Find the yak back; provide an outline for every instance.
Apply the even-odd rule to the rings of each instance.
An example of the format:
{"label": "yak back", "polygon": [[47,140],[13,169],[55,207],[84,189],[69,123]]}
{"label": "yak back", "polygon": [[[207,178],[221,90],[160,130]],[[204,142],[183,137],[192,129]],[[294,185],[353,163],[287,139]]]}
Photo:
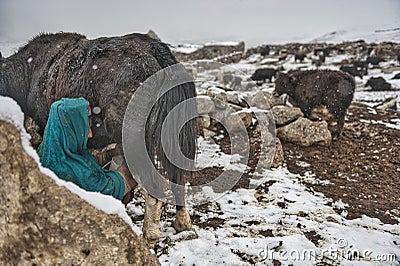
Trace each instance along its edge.
{"label": "yak back", "polygon": [[15,54],[4,60],[2,70],[5,82],[0,88],[0,93],[13,98],[19,103],[24,113],[30,116],[37,122],[42,134],[47,121],[50,105],[55,101],[63,97],[86,97],[92,106],[99,106],[102,110],[102,120],[105,124],[106,135],[118,136],[116,141],[121,141],[120,134],[111,134],[114,132],[121,132],[122,121],[126,107],[132,95],[138,86],[150,76],[161,69],[173,64],[178,63],[166,44],[148,37],[147,35],[136,33],[118,37],[104,37],[88,41],[85,36],[75,33],[59,33],[55,34],[41,34],[30,41]]}

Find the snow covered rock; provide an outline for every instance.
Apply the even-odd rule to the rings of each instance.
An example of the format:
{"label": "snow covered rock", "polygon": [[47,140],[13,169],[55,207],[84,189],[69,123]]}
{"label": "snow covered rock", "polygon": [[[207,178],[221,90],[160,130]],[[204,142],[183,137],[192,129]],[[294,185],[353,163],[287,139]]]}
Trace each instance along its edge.
{"label": "snow covered rock", "polygon": [[65,187],[58,186],[54,180],[40,172],[37,162],[26,153],[21,143],[20,131],[13,124],[0,120],[0,184],[0,254],[0,264],[23,265],[87,264],[92,265],[115,264],[124,265],[130,264],[159,265],[157,259],[144,245],[142,239],[135,234],[130,226],[118,216],[105,213],[89,204]]}

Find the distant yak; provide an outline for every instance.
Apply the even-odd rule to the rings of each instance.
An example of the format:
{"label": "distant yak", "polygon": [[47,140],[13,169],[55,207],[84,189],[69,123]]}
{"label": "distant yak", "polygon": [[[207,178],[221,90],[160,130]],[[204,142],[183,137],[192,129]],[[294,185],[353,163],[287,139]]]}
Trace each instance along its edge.
{"label": "distant yak", "polygon": [[309,70],[307,71],[296,71],[289,74],[280,73],[275,83],[275,94],[281,95],[285,93],[299,106],[306,117],[310,117],[313,109],[320,106],[325,106],[337,121],[337,125],[335,129],[331,130],[335,138],[340,135],[344,125],[345,116],[348,108],[352,101],[355,89],[355,83],[354,78],[350,75],[341,71],[325,70]]}

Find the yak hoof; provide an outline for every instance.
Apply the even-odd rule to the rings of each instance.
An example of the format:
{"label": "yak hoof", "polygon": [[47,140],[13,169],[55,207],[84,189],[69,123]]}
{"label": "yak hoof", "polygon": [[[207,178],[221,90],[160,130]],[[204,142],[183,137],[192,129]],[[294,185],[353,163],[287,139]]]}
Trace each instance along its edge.
{"label": "yak hoof", "polygon": [[176,218],[174,222],[173,221],[173,226],[177,233],[187,230],[190,230],[192,227],[190,216],[186,208],[182,208],[176,211]]}

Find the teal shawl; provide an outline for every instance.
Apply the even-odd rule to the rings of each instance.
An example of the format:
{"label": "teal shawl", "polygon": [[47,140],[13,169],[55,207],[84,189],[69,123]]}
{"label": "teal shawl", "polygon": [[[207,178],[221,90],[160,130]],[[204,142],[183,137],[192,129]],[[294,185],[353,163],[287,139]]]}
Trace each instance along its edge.
{"label": "teal shawl", "polygon": [[88,133],[89,127],[88,108],[89,102],[83,98],[64,98],[53,103],[51,107],[42,142],[38,149],[38,155],[43,166],[49,168],[60,178],[67,181],[71,181],[87,191],[93,191],[112,196],[118,199],[122,199],[124,194],[124,184],[122,176],[116,171],[110,171],[102,168],[87,148]]}

